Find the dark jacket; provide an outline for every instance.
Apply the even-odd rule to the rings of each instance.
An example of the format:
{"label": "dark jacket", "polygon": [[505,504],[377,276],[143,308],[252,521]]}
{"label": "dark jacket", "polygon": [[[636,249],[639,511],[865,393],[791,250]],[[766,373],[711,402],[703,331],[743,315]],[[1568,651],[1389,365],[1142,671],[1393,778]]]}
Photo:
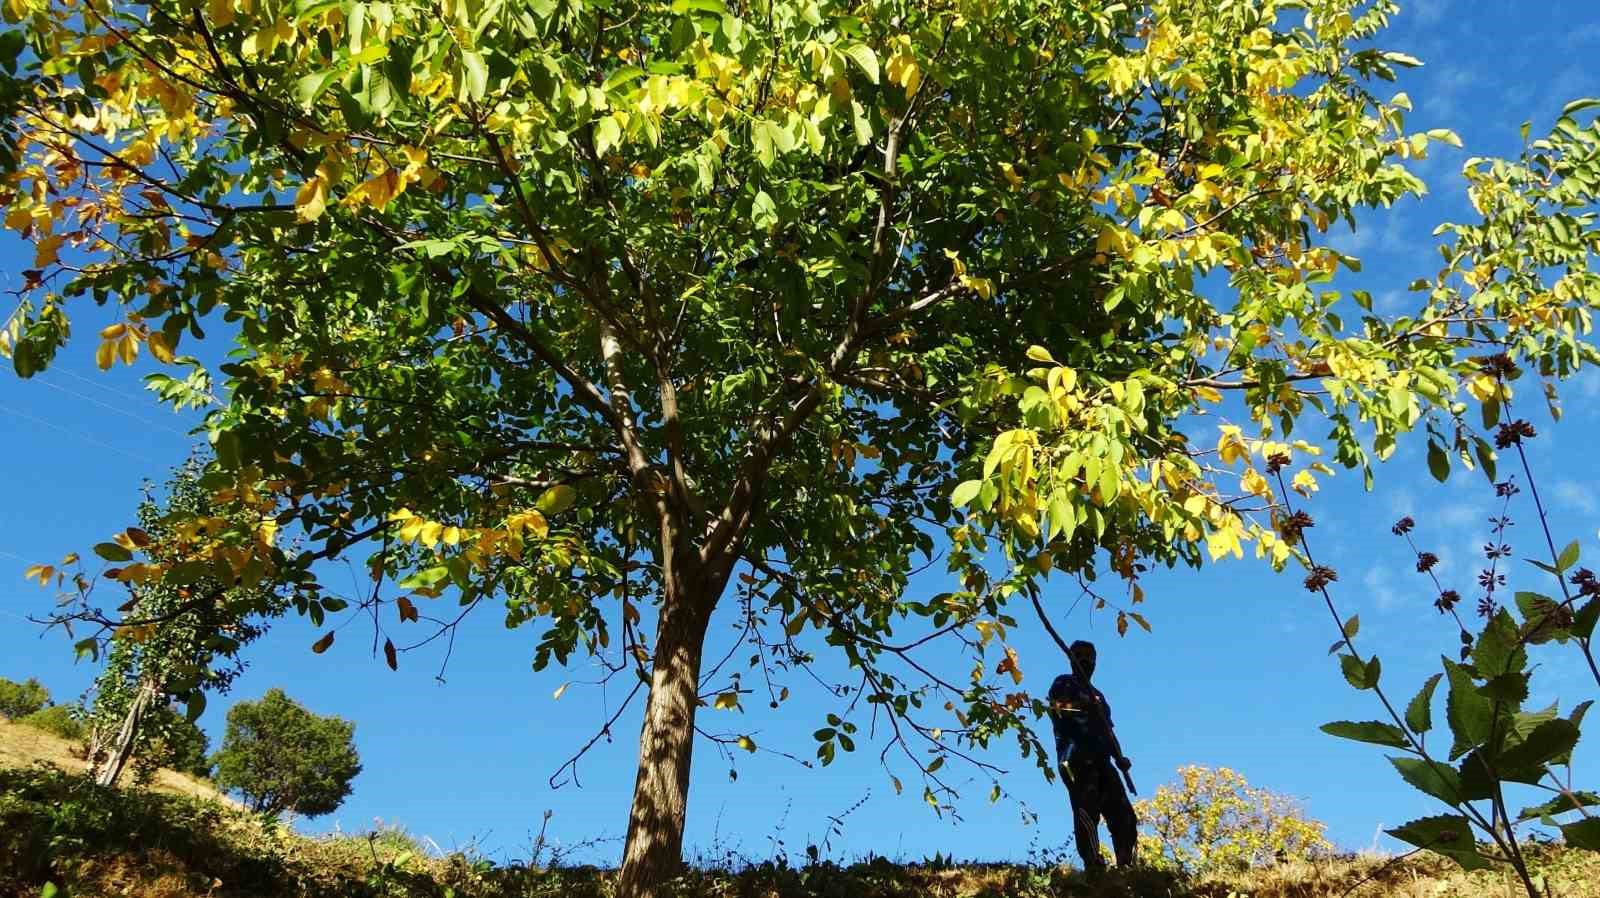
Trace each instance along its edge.
{"label": "dark jacket", "polygon": [[[1058,763],[1111,757],[1113,750],[1109,737],[1109,728],[1112,722],[1110,708],[1104,696],[1099,690],[1070,674],[1063,674],[1053,681],[1048,694]],[[1099,707],[1100,714],[1095,713],[1095,705]]]}

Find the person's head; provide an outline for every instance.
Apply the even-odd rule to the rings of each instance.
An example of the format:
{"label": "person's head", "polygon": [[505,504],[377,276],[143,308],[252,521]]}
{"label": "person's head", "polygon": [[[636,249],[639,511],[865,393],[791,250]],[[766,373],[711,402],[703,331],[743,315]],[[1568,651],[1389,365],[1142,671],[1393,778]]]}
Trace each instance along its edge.
{"label": "person's head", "polygon": [[1069,651],[1074,661],[1075,671],[1080,674],[1086,679],[1091,678],[1095,670],[1097,655],[1095,647],[1091,642],[1079,640],[1071,644]]}

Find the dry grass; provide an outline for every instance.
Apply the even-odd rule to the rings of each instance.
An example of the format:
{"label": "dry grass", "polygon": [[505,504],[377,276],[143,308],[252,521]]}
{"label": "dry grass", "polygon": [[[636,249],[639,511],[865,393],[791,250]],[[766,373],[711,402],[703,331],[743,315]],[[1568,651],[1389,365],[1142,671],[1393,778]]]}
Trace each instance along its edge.
{"label": "dry grass", "polygon": [[[0,769],[30,766],[42,762],[68,772],[76,773],[84,771],[85,763],[81,747],[74,742],[36,728],[0,718]],[[155,791],[184,796],[233,803],[206,780],[163,768],[156,772],[147,787]],[[130,776],[124,782],[132,781]]]}

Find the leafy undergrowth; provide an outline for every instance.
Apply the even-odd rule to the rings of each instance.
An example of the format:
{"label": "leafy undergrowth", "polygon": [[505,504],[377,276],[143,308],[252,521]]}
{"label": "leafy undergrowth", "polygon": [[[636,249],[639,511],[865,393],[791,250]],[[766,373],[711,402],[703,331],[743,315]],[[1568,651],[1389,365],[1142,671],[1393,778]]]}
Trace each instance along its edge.
{"label": "leafy undergrowth", "polygon": [[[64,896],[128,896],[132,898],[356,896],[395,898],[601,898],[611,893],[611,873],[593,868],[544,869],[497,865],[462,855],[430,856],[401,832],[390,830],[361,836],[307,837],[218,802],[156,791],[99,789],[83,777],[40,764],[0,771],[0,895],[38,896],[49,882]],[[1005,865],[897,864],[880,858],[847,866],[823,862],[797,868],[768,862],[733,870],[695,870],[674,885],[676,895],[724,898],[1045,898],[1049,896],[1096,898],[1245,898],[1434,898],[1438,896],[1516,897],[1520,890],[1505,872],[1467,875],[1441,862],[1412,859],[1386,865],[1378,859],[1350,858],[1316,866],[1286,866],[1215,880],[1193,881],[1155,870],[1138,870],[1093,882],[1066,868]],[[1592,855],[1546,847],[1536,851],[1540,869],[1562,897],[1600,895],[1600,865]]]}

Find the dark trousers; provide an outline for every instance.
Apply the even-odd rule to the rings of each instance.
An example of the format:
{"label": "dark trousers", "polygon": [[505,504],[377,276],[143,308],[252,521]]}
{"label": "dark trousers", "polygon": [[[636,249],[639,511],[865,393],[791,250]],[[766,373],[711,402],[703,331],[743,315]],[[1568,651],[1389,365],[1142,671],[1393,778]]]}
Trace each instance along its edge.
{"label": "dark trousers", "polygon": [[1091,757],[1069,761],[1070,775],[1067,785],[1074,821],[1075,842],[1086,871],[1104,870],[1104,862],[1100,854],[1098,829],[1100,820],[1104,819],[1111,836],[1116,861],[1120,867],[1133,863],[1137,836],[1135,814],[1119,773],[1108,757]]}

